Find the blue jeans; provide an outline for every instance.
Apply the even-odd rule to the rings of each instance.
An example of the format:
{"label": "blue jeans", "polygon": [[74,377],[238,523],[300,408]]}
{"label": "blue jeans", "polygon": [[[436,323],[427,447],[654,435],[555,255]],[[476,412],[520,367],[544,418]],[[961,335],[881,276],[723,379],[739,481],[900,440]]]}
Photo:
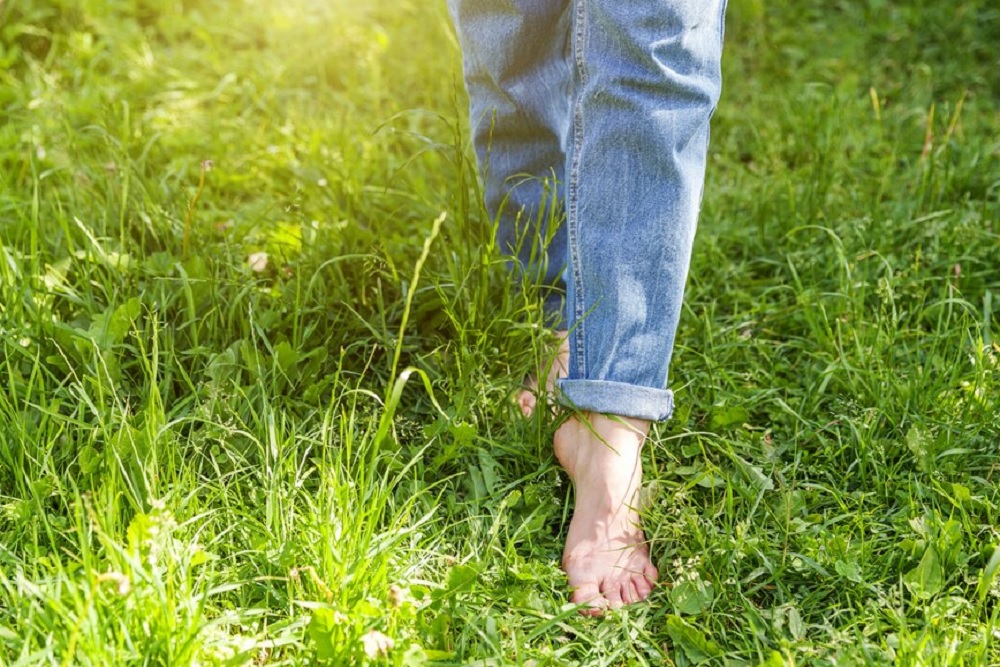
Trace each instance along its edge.
{"label": "blue jeans", "polygon": [[[570,361],[568,377],[558,384],[564,402],[582,410],[653,420],[669,418],[674,400],[666,385],[703,190],[710,120],[720,96],[725,0],[448,0],[463,51],[465,80],[471,101],[473,139],[484,182],[487,209],[499,218],[498,241],[518,257],[525,271],[538,271],[553,289],[545,304],[569,331]],[[542,210],[553,201],[565,214],[566,224],[549,230],[549,222],[559,217]],[[530,249],[542,246],[547,252],[540,255]]]}

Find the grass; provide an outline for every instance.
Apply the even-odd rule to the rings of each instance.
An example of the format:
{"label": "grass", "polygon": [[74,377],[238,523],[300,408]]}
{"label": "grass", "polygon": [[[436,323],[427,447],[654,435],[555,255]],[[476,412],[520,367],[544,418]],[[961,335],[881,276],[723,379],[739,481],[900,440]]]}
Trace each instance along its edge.
{"label": "grass", "polygon": [[[552,423],[518,418],[508,398],[544,350],[543,319],[530,286],[511,290],[470,166],[457,48],[441,4],[234,0],[0,1],[0,524],[0,664],[5,665],[502,665],[998,665],[1000,360],[994,297],[1000,290],[1000,90],[997,77],[1000,10],[987,2],[730,2],[724,100],[715,119],[709,181],[673,373],[679,411],[648,447],[648,534],[665,583],[649,603],[594,621],[570,608],[558,563],[572,496],[548,449]],[[371,630],[394,640],[383,658]]]}

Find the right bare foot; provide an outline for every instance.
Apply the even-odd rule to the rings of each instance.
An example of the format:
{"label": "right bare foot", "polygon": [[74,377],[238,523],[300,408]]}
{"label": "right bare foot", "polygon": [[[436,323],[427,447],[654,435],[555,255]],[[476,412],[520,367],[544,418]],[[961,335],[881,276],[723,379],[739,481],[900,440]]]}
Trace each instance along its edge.
{"label": "right bare foot", "polygon": [[651,561],[636,506],[642,479],[640,451],[649,429],[649,422],[627,418],[585,413],[567,420],[556,432],[554,442],[555,456],[573,481],[576,489],[576,501],[563,556],[563,566],[572,589],[571,602],[587,606],[581,613],[598,616],[605,608],[616,608],[646,599],[656,584],[658,573]]}
{"label": "right bare foot", "polygon": [[[557,380],[566,377],[568,373],[569,354],[568,331],[556,331],[555,334],[559,342],[559,347],[554,353],[543,360],[538,373],[528,378],[525,388],[521,390],[518,396],[518,404],[525,417],[529,417],[533,414],[537,404],[539,394],[543,391],[551,398],[554,394]],[[540,389],[538,378],[542,377],[546,378],[544,389]]]}

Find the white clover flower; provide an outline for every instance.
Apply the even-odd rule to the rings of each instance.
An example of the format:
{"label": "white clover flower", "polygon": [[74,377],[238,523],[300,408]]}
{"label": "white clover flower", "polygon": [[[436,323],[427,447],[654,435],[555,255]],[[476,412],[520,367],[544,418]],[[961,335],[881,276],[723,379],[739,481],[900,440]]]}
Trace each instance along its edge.
{"label": "white clover flower", "polygon": [[251,270],[257,273],[263,272],[267,269],[269,261],[268,253],[264,252],[257,252],[249,255],[248,260],[248,264]]}
{"label": "white clover flower", "polygon": [[375,630],[371,630],[361,638],[365,654],[371,659],[375,659],[381,657],[387,657],[388,653],[394,648],[394,642],[391,638],[380,632]]}

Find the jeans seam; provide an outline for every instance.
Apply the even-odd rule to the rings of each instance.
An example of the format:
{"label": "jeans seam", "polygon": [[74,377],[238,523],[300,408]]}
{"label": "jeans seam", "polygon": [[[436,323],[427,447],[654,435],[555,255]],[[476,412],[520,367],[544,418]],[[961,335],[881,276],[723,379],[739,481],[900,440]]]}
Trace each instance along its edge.
{"label": "jeans seam", "polygon": [[576,328],[575,337],[575,363],[581,377],[587,378],[587,367],[585,351],[585,338],[584,315],[586,299],[583,290],[582,270],[579,253],[579,223],[578,194],[580,174],[581,155],[584,133],[582,112],[583,100],[582,92],[588,79],[584,59],[584,45],[586,33],[586,0],[575,0],[572,49],[576,73],[576,84],[573,94],[573,157],[569,172],[569,184],[567,190],[567,241],[572,268],[571,272],[574,286],[574,320],[571,324],[571,328]]}

